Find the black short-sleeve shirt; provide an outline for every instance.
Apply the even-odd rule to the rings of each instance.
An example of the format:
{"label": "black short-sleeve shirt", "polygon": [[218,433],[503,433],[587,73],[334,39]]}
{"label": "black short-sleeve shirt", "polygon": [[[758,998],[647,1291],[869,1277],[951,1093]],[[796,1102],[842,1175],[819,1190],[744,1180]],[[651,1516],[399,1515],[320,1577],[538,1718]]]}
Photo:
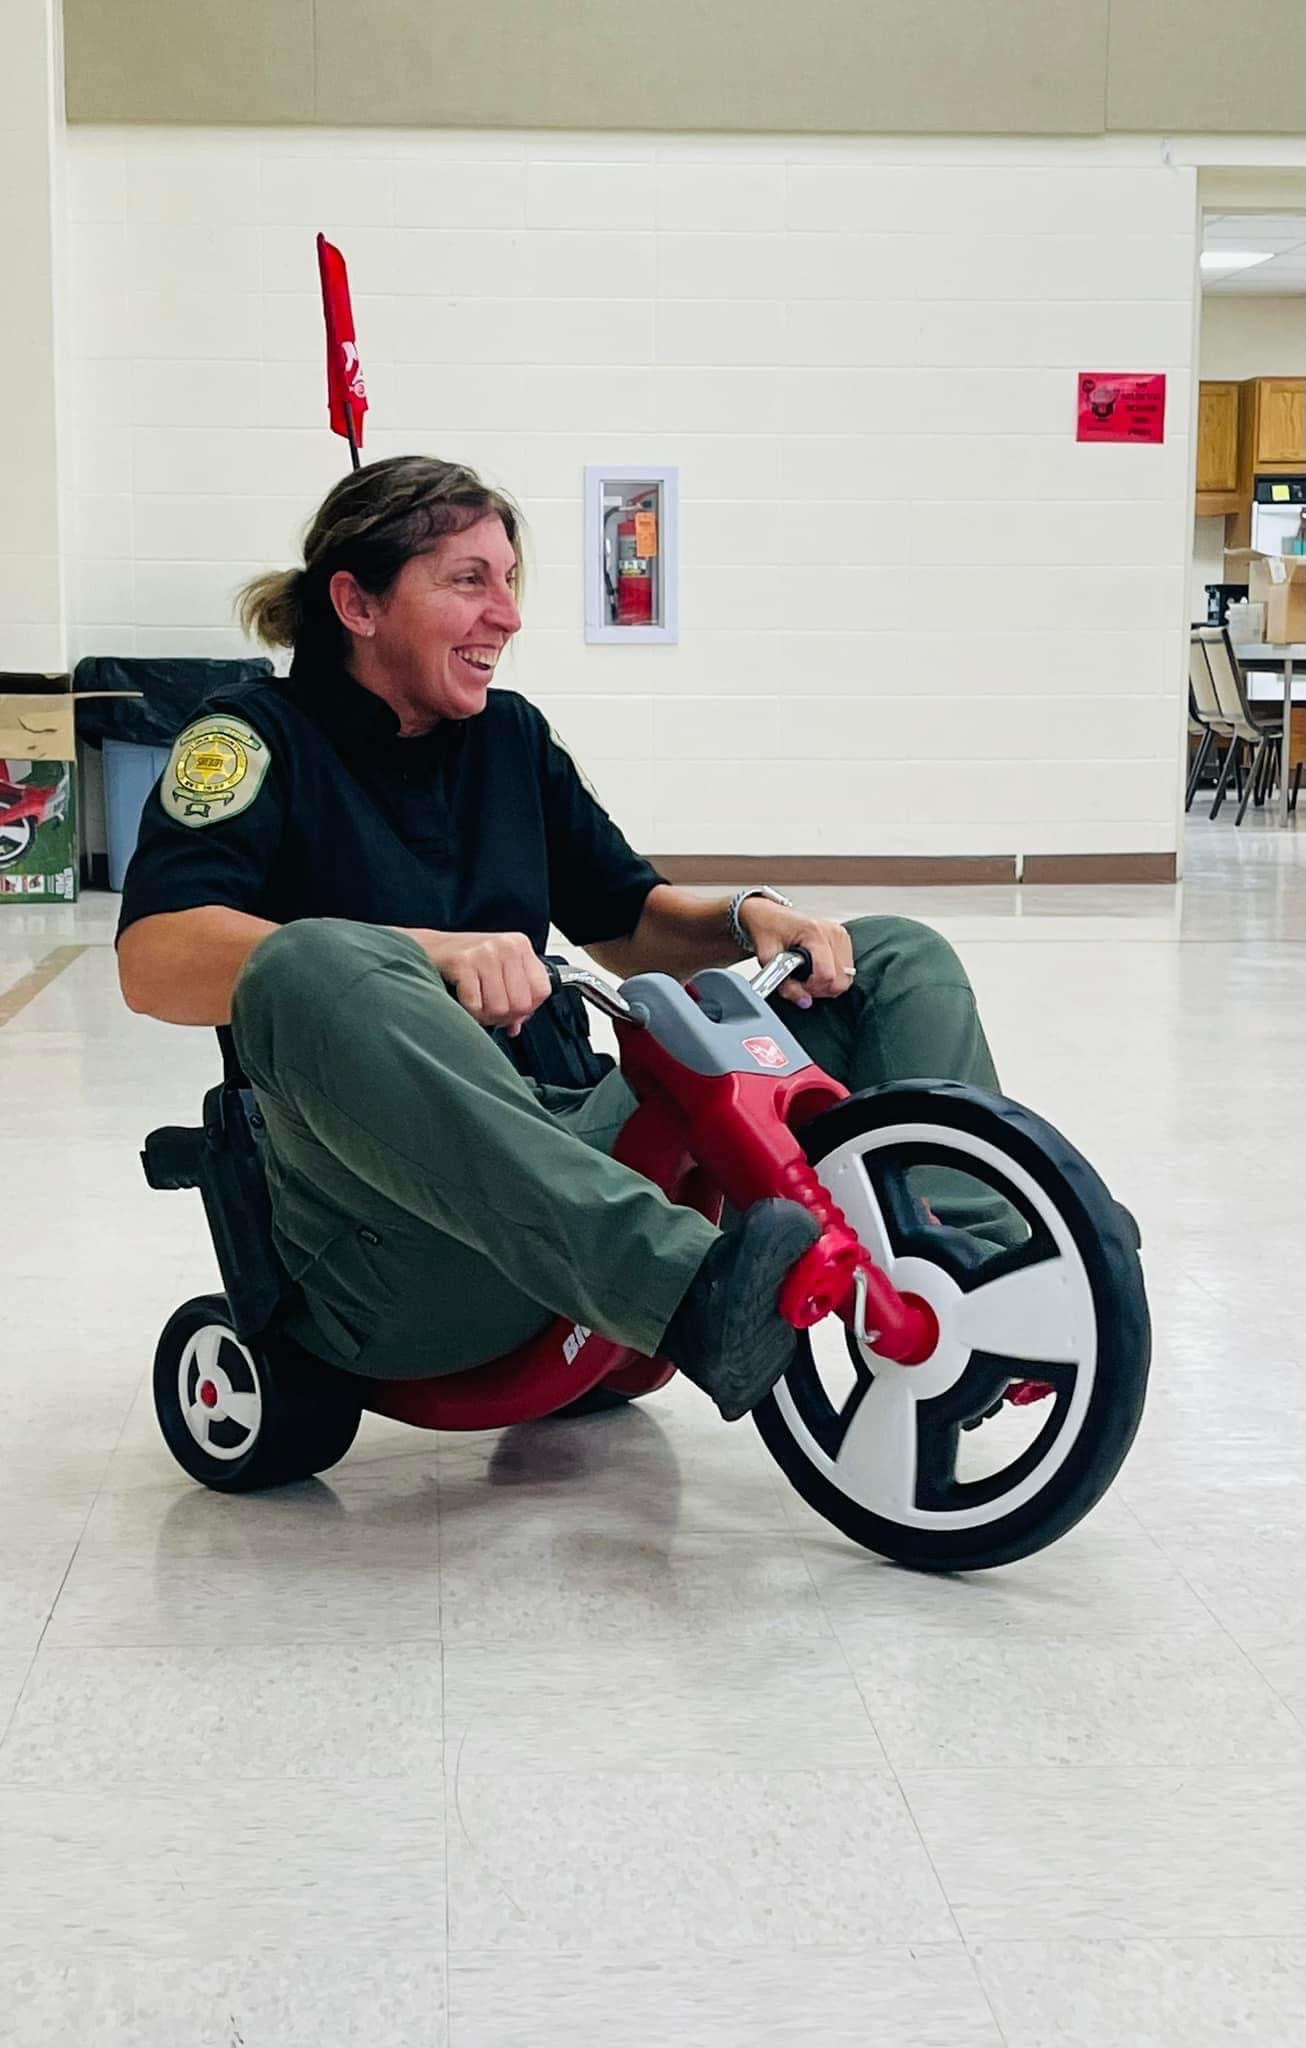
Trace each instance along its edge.
{"label": "black short-sleeve shirt", "polygon": [[307,916],[447,930],[524,931],[542,949],[552,922],[578,945],[625,936],[635,929],[646,895],[661,877],[632,848],[590,791],[539,711],[515,692],[491,690],[484,713],[467,721],[444,721],[426,736],[401,740],[396,713],[340,670],[320,669],[308,676],[241,686],[210,698],[203,711],[224,712],[248,724],[269,749],[269,769],[253,803],[235,817],[188,825],[166,811],[157,787],[145,806],[138,846],[126,877],[119,931],[152,914],[217,903],[284,924]]}
{"label": "black short-sleeve shirt", "polygon": [[424,737],[403,739],[395,712],[336,665],[296,663],[290,677],[233,687],[208,699],[201,716],[223,713],[246,724],[268,750],[267,768],[254,799],[236,815],[187,823],[162,801],[162,784],[147,799],[137,847],[125,880],[118,935],[147,916],[208,905],[228,906],[280,924],[315,916],[448,931],[522,931],[543,952],[551,922],[579,945],[628,936],[660,875],[627,843],[537,709],[514,691],[491,689],[484,712],[467,721],[443,721]]}

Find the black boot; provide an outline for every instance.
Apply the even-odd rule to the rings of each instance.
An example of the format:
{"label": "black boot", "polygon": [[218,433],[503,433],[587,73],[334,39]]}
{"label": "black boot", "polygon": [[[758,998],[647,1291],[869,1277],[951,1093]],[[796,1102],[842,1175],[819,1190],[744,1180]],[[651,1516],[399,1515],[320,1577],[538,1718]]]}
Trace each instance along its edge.
{"label": "black boot", "polygon": [[768,1199],[751,1207],[737,1226],[716,1240],[668,1325],[657,1350],[713,1399],[727,1422],[741,1418],[768,1394],[792,1363],[798,1332],[778,1311],[778,1293],[788,1272],[820,1235],[820,1224],[804,1207],[785,1199]]}

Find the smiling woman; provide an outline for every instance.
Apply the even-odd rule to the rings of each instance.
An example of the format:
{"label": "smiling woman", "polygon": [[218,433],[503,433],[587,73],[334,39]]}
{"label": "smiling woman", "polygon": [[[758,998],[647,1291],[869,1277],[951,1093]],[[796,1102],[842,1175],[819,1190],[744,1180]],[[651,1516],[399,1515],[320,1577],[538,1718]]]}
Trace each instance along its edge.
{"label": "smiling woman", "polygon": [[[420,1378],[483,1363],[530,1339],[559,1313],[650,1358],[669,1357],[735,1420],[774,1386],[797,1342],[780,1306],[779,1279],[819,1233],[819,1219],[785,1198],[760,1198],[727,1236],[613,1154],[637,1097],[590,1045],[574,991],[557,990],[543,958],[553,927],[615,974],[688,978],[753,952],[766,962],[802,949],[809,972],[776,988],[776,1000],[800,1005],[792,1040],[849,1089],[922,1071],[991,1087],[994,1072],[963,969],[938,935],[890,918],[846,926],[801,910],[764,885],[709,900],[672,886],[629,844],[534,704],[492,682],[501,650],[518,630],[519,515],[463,468],[413,457],[367,466],[335,486],[309,528],[302,569],[260,577],[242,597],[245,626],[295,653],[289,674],[217,691],[175,741],[126,876],[119,934],[120,981],[129,1007],[168,1021],[228,1026],[229,1084],[244,1075],[257,1098],[276,1252],[293,1289],[284,1328],[316,1358],[366,1376]],[[932,1212],[954,1231],[970,1221],[1004,1243],[994,1204],[938,1208]]]}
{"label": "smiling woman", "polygon": [[353,643],[350,667],[357,682],[388,702],[399,718],[403,738],[429,731],[441,719],[465,719],[482,713],[501,650],[522,624],[516,600],[517,558],[500,516],[492,511],[465,531],[445,534],[430,551],[411,558],[383,594],[371,593],[351,569],[336,570],[328,585],[334,608]]}
{"label": "smiling woman", "polygon": [[521,567],[521,516],[513,503],[462,466],[414,455],[368,465],[342,480],[328,495],[307,530],[302,568],[264,574],[244,588],[237,607],[244,629],[269,645],[293,647],[297,663],[346,657],[354,679],[393,708],[407,737],[430,730],[441,718],[464,719],[480,713],[502,649],[521,624],[518,602]]}

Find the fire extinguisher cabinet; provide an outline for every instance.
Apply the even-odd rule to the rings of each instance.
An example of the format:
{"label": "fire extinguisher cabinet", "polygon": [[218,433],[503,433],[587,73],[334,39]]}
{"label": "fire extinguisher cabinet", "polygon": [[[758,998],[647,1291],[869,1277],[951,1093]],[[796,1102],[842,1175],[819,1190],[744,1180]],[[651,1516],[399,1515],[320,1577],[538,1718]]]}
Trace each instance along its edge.
{"label": "fire extinguisher cabinet", "polygon": [[652,644],[674,642],[678,637],[678,472],[666,466],[595,465],[585,472],[586,641],[607,644]]}

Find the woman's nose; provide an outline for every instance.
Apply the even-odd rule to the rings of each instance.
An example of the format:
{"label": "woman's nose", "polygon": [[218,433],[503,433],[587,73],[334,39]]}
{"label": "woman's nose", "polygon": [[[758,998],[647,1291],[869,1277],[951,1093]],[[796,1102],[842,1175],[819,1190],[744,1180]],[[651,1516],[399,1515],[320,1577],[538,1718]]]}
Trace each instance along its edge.
{"label": "woman's nose", "polygon": [[487,609],[487,616],[498,629],[509,634],[515,634],[521,627],[521,617],[516,598],[512,591],[506,586],[492,594],[491,601]]}

